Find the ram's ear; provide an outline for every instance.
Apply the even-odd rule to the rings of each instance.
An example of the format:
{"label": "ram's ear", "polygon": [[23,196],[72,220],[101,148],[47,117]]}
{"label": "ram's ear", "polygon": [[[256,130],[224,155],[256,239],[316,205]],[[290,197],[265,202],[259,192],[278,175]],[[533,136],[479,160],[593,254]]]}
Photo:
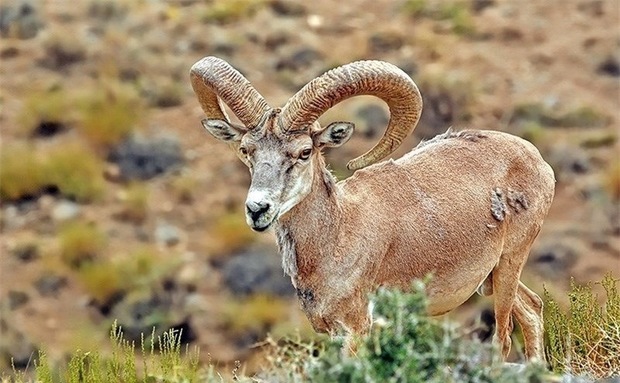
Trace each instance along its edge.
{"label": "ram's ear", "polygon": [[204,128],[212,135],[219,140],[230,142],[240,141],[246,131],[242,126],[237,126],[226,121],[218,119],[204,119],[201,121]]}
{"label": "ram's ear", "polygon": [[318,147],[337,147],[342,145],[350,139],[354,131],[355,124],[349,122],[332,122],[325,128],[317,132],[313,137],[314,144]]}

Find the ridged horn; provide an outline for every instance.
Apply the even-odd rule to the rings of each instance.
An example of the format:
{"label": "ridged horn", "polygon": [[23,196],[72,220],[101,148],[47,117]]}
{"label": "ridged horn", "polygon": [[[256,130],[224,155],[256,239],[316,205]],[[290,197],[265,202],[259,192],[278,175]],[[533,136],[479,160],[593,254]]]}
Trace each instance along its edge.
{"label": "ridged horn", "polygon": [[252,129],[257,126],[261,118],[270,107],[264,99],[244,76],[225,61],[216,57],[210,56],[197,61],[190,69],[190,76],[192,87],[203,110],[209,119],[220,119],[229,121],[221,102],[225,103],[248,129]]}
{"label": "ridged horn", "polygon": [[306,129],[326,111],[343,100],[359,95],[370,95],[378,97],[387,103],[390,111],[390,119],[384,135],[374,147],[364,154],[350,161],[347,165],[349,169],[354,170],[362,168],[380,160],[391,154],[414,129],[420,117],[422,109],[422,100],[419,90],[411,78],[399,68],[389,63],[380,61],[359,61],[335,68],[314,79],[307,84],[290,99],[284,107],[280,119],[280,127],[285,130],[299,130]]}

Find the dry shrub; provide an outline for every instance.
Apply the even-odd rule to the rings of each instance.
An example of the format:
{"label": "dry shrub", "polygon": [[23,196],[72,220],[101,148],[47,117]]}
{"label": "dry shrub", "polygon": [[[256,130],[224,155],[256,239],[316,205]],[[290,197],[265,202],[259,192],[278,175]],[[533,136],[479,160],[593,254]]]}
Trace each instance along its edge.
{"label": "dry shrub", "polygon": [[620,160],[616,159],[608,168],[606,173],[604,182],[609,194],[613,200],[617,202],[620,201]]}
{"label": "dry shrub", "polygon": [[552,369],[556,372],[587,376],[596,379],[600,379],[620,376],[620,294],[618,290],[617,281],[610,274],[605,276],[600,283],[605,290],[607,299],[604,305],[599,304],[598,298],[593,292],[591,283],[581,286],[571,280],[571,289],[569,293],[569,307],[567,312],[563,311],[558,303],[545,290],[545,330],[547,339],[546,346],[547,357]]}

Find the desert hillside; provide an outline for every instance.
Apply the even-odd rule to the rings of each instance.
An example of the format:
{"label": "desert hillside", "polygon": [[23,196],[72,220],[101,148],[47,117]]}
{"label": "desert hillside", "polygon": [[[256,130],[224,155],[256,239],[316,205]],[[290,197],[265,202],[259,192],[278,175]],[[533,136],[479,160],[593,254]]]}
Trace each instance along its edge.
{"label": "desert hillside", "polygon": [[[501,129],[534,142],[556,173],[557,183],[554,204],[524,270],[523,281],[536,291],[560,295],[574,277],[577,284],[599,279],[610,270],[620,277],[620,2],[616,0],[358,0],[343,1],[225,0],[88,0],[82,1],[4,0],[0,6],[0,222],[0,371],[8,367],[12,358],[17,368],[26,368],[37,349],[46,349],[51,359],[60,360],[73,349],[107,348],[109,330],[115,319],[130,339],[172,328],[182,329],[184,340],[200,347],[202,355],[223,364],[236,360],[251,361],[254,344],[270,333],[275,337],[299,331],[302,337],[315,336],[297,302],[290,281],[283,275],[273,233],[254,234],[245,223],[242,206],[249,183],[248,170],[227,147],[208,135],[199,122],[204,117],[190,86],[188,72],[193,63],[209,54],[225,59],[245,75],[272,106],[279,106],[311,79],[336,66],[361,59],[381,59],[395,64],[411,75],[421,90],[425,105],[420,125],[393,156],[401,156],[421,141],[451,128]],[[347,178],[346,162],[371,147],[381,135],[389,117],[384,104],[370,97],[358,97],[339,104],[320,119],[325,123],[342,120],[356,123],[356,136],[343,147],[326,153],[335,175]],[[472,321],[493,301],[475,297],[466,307],[451,316],[464,323]]]}

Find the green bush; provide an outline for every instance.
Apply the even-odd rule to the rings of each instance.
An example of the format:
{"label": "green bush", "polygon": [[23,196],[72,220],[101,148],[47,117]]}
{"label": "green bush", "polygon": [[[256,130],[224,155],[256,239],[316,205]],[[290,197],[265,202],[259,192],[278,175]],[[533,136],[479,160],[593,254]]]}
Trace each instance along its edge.
{"label": "green bush", "polygon": [[546,348],[548,361],[553,371],[578,375],[584,375],[597,379],[612,377],[620,377],[620,296],[617,285],[617,281],[608,273],[600,283],[605,290],[607,299],[604,306],[600,305],[597,297],[593,292],[591,283],[581,286],[571,280],[571,289],[569,293],[569,307],[567,312],[563,311],[558,303],[551,297],[549,293],[545,291],[545,331],[547,339]]}
{"label": "green bush", "polygon": [[[329,342],[323,346],[317,345],[310,347],[293,347],[292,357],[282,358],[282,349],[290,353],[291,347],[278,347],[270,359],[273,368],[260,376],[267,381],[357,382],[539,382],[545,374],[544,366],[536,364],[526,364],[518,368],[503,363],[499,352],[490,344],[484,344],[462,335],[453,325],[430,318],[425,313],[427,304],[422,284],[416,284],[413,293],[408,294],[395,290],[381,289],[371,298],[374,303],[375,323],[369,335],[359,341],[356,355],[352,357],[341,357],[341,342]],[[300,359],[294,356],[300,353],[306,357]]]}

